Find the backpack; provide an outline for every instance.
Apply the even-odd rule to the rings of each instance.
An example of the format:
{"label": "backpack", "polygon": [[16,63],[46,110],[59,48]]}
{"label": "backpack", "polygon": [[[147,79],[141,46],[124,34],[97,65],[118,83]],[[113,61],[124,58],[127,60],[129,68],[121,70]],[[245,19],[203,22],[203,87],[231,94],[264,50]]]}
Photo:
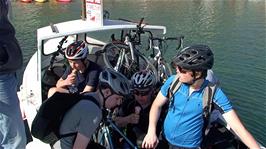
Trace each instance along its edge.
{"label": "backpack", "polygon": [[[213,97],[217,87],[217,84],[216,84],[209,82],[207,86],[205,88],[203,92],[203,101],[202,99],[203,105],[203,116],[204,124],[202,132],[203,130],[203,139],[206,134],[207,136],[207,134],[209,130],[207,128],[209,121],[210,116],[212,109]],[[171,97],[173,97],[175,92],[179,89],[182,83],[179,81],[179,77],[180,76],[176,75],[168,90],[168,95],[167,95],[169,100],[170,100],[169,106],[174,103],[174,98]]]}
{"label": "backpack", "polygon": [[93,97],[89,95],[72,94],[64,93],[60,93],[56,92],[55,94],[43,102],[38,111],[32,123],[31,130],[32,135],[36,138],[37,138],[43,142],[51,145],[53,144],[61,138],[70,136],[75,135],[78,133],[76,132],[65,134],[60,134],[59,132],[61,123],[63,119],[66,112],[77,103],[81,100],[90,100],[100,108],[100,106],[97,100]]}

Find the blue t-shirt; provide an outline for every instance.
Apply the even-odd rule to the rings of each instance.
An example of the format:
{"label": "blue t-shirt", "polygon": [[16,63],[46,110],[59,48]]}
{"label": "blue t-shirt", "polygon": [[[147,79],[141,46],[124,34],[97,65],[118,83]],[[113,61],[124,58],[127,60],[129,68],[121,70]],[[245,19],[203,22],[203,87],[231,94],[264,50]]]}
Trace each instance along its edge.
{"label": "blue t-shirt", "polygon": [[[207,86],[208,82],[206,79],[199,90],[193,92],[189,97],[189,85],[182,83],[180,87],[176,93],[171,97],[175,97],[174,102],[170,107],[164,122],[164,133],[166,138],[170,144],[180,147],[199,147],[202,140],[203,116],[203,104],[202,106],[203,94],[204,88]],[[232,107],[231,103],[219,87],[218,87],[215,92],[213,101],[222,113],[230,111]],[[168,90],[175,76],[171,76],[164,84],[161,88],[162,95],[166,97],[168,93]]]}

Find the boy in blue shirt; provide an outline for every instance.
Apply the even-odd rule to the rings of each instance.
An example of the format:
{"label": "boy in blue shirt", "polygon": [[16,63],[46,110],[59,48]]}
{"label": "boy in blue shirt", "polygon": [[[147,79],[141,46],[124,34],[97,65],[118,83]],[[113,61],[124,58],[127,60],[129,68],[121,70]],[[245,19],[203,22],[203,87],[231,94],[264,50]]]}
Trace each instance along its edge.
{"label": "boy in blue shirt", "polygon": [[[169,108],[164,124],[164,135],[170,146],[170,148],[177,149],[195,149],[200,148],[202,140],[202,131],[204,124],[202,102],[204,89],[208,84],[208,80],[205,79],[207,75],[207,70],[212,68],[214,61],[213,53],[209,47],[205,45],[196,45],[187,47],[180,51],[174,59],[172,63],[179,75],[179,80],[182,84],[173,95],[172,103]],[[230,102],[221,89],[218,87],[214,95],[213,101],[214,107],[217,107],[222,114],[224,119],[244,143],[250,148],[260,148],[253,137],[245,128],[234,111]],[[148,131],[141,146],[144,148],[155,148],[158,143],[158,139],[156,135],[156,126],[162,107],[168,100],[168,91],[174,79],[174,75],[165,82],[152,105],[150,114]]]}

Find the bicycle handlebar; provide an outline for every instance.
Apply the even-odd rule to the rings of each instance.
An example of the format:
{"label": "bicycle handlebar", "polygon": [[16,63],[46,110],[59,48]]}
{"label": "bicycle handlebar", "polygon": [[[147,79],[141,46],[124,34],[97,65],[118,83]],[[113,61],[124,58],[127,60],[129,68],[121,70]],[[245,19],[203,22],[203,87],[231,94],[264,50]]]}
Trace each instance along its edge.
{"label": "bicycle handlebar", "polygon": [[179,42],[179,44],[176,49],[179,49],[182,45],[183,47],[183,41],[184,37],[185,36],[181,35],[177,37],[161,37],[163,38],[153,37],[149,38],[149,44],[150,48],[149,46],[146,50],[150,50],[149,49],[154,47],[154,41],[158,41],[159,42],[158,46],[162,46],[162,42],[164,42],[170,40],[175,40]]}
{"label": "bicycle handlebar", "polygon": [[184,39],[184,36],[182,35],[178,37],[164,37],[160,38],[156,37],[151,37],[150,39],[154,41],[158,40],[159,41],[173,40],[180,40]]}
{"label": "bicycle handlebar", "polygon": [[177,40],[179,43],[179,45],[175,48],[178,49],[182,46],[183,49],[183,42],[184,36],[182,35],[178,37],[168,37],[164,39],[167,40]]}
{"label": "bicycle handlebar", "polygon": [[178,37],[167,37],[163,40],[179,40],[184,39],[184,36],[182,35]]}
{"label": "bicycle handlebar", "polygon": [[48,69],[49,70],[51,70],[53,66],[55,59],[55,57],[59,55],[59,53],[63,55],[64,55],[64,53],[62,49],[62,46],[68,37],[69,36],[64,36],[61,41],[60,41],[58,46],[57,47],[57,51],[54,53],[53,54],[51,57],[50,63]]}
{"label": "bicycle handlebar", "polygon": [[58,48],[57,52],[61,53],[59,54],[64,54],[64,52],[62,50],[62,46],[68,37],[69,36],[64,36],[61,41],[60,41],[58,46],[56,47]]}

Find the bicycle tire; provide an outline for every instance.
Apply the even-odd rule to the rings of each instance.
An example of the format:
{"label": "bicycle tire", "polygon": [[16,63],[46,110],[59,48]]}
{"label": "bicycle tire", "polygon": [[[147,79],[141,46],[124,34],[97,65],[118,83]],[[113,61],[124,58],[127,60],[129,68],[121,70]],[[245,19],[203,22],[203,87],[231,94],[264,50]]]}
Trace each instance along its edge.
{"label": "bicycle tire", "polygon": [[119,54],[123,51],[121,50],[125,50],[125,60],[126,58],[129,62],[129,64],[128,64],[124,61],[122,62],[122,66],[118,71],[125,75],[128,79],[132,79],[131,78],[135,72],[142,70],[151,70],[155,75],[158,82],[159,80],[159,79],[156,72],[156,69],[152,63],[142,54],[138,52],[135,53],[135,56],[138,57],[139,61],[138,64],[136,60],[132,60],[129,46],[123,43],[108,43],[104,48],[103,58],[106,66],[107,67],[115,70],[115,68],[118,63],[119,58]]}

